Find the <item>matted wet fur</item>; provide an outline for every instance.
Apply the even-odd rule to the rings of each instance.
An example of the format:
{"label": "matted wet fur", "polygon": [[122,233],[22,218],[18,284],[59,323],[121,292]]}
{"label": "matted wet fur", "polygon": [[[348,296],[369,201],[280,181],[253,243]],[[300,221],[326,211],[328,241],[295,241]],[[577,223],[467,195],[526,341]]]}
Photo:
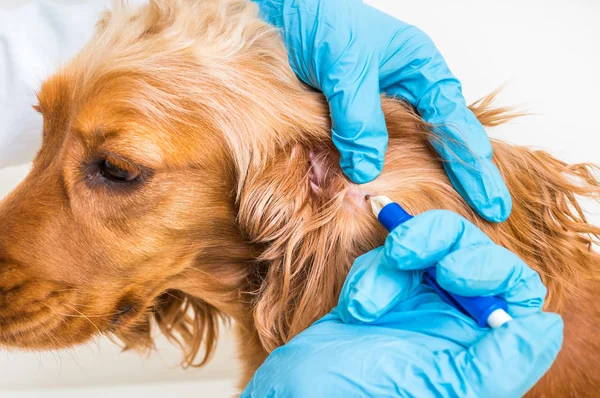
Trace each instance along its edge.
{"label": "matted wet fur", "polygon": [[[44,83],[39,96],[39,109],[44,115],[44,141],[28,177],[0,205],[0,344],[27,349],[54,349],[81,343],[102,332],[117,337],[129,348],[144,350],[153,346],[151,332],[154,324],[184,351],[183,366],[202,366],[215,348],[220,321],[234,319],[244,371],[239,384],[243,387],[270,351],[289,340],[335,306],[338,294],[354,257],[382,244],[385,234],[367,209],[364,194],[386,194],[415,214],[430,209],[450,209],[467,217],[498,243],[515,252],[541,274],[549,292],[546,308],[564,314],[566,341],[556,363],[531,394],[541,396],[593,396],[600,388],[596,364],[600,349],[596,336],[599,319],[599,255],[591,249],[600,236],[600,229],[588,223],[577,201],[578,197],[599,198],[600,186],[591,164],[568,165],[546,153],[494,140],[495,160],[514,198],[512,216],[502,224],[491,224],[478,217],[455,192],[427,139],[433,139],[431,129],[402,101],[382,98],[390,139],[384,172],[372,183],[356,186],[343,177],[330,137],[328,110],[324,97],[300,83],[288,65],[285,49],[276,31],[257,17],[257,6],[244,0],[154,1],[138,10],[119,5],[99,23],[96,35],[72,61]],[[470,107],[484,125],[493,126],[512,118],[504,109],[490,109],[490,97]],[[118,183],[106,178],[106,160],[134,179]]]}

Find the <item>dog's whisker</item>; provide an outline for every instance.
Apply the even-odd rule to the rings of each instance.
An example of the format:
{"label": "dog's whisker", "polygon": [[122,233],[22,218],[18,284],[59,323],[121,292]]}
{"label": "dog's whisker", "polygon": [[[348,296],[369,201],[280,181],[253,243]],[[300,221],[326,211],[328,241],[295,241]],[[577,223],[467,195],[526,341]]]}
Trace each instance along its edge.
{"label": "dog's whisker", "polygon": [[78,313],[90,323],[98,332],[98,334],[102,334],[101,330],[98,327],[90,318],[75,308],[66,304],[64,305],[68,308],[69,308]]}
{"label": "dog's whisker", "polygon": [[[212,279],[216,280],[219,282],[224,283],[224,281],[216,275],[215,274],[211,274],[203,270],[198,269],[193,267],[192,267],[185,271],[194,271],[202,274],[211,278]],[[189,278],[189,276],[184,273],[183,275]]]}
{"label": "dog's whisker", "polygon": [[115,315],[120,313],[116,312],[111,314],[106,314],[88,315],[72,314],[68,314],[57,312],[53,312],[53,314],[66,317],[81,318],[98,318],[114,316]]}
{"label": "dog's whisker", "polygon": [[[120,313],[120,311],[116,311],[108,313],[103,314],[99,314],[87,315],[79,311],[74,307],[67,304],[63,303],[64,306],[77,312],[77,314],[69,314],[56,311],[50,306],[44,303],[45,307],[49,309],[52,314],[61,316],[65,317],[82,318],[97,318],[108,317],[116,315]],[[83,305],[76,305],[80,307]],[[90,307],[93,308],[95,307]]]}
{"label": "dog's whisker", "polygon": [[183,302],[183,299],[180,297],[178,297],[167,291],[167,292],[163,293],[179,301]]}
{"label": "dog's whisker", "polygon": [[54,292],[60,292],[73,291],[77,291],[80,289],[76,288],[64,288],[66,289],[62,289],[54,290]]}
{"label": "dog's whisker", "polygon": [[68,348],[70,349],[66,349],[65,351],[71,358],[82,372],[83,372],[83,369],[80,364],[77,355],[76,351],[72,348]]}

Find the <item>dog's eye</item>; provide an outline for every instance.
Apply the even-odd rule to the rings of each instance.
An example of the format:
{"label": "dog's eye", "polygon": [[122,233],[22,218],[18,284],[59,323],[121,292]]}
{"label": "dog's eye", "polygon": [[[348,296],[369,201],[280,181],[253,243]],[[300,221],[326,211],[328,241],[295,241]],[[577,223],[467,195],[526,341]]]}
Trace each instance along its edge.
{"label": "dog's eye", "polygon": [[105,178],[111,181],[119,183],[126,183],[135,181],[141,174],[140,170],[136,169],[129,165],[124,165],[121,161],[119,165],[115,160],[104,159],[99,165],[100,169],[100,174]]}

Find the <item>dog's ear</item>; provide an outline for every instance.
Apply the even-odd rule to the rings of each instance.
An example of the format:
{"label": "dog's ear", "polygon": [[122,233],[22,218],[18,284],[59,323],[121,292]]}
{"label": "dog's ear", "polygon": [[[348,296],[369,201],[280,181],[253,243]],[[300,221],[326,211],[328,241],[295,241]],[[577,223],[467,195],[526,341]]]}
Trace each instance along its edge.
{"label": "dog's ear", "polygon": [[[146,352],[154,348],[154,341],[152,335],[152,325],[156,325],[167,339],[182,350],[183,356],[181,363],[183,367],[199,367],[204,365],[211,357],[215,350],[219,334],[219,325],[225,321],[223,314],[203,300],[177,290],[169,290],[156,299],[156,303],[140,321],[125,329],[119,330],[116,336],[123,344],[126,351],[130,349],[140,352]],[[202,347],[203,349],[202,355],[197,357]]]}
{"label": "dog's ear", "polygon": [[[200,299],[179,291],[169,291],[161,296],[159,303],[154,310],[154,318],[159,328],[169,341],[180,347],[184,354],[182,364],[186,367],[199,367],[204,365],[210,358],[215,350],[219,333],[219,324],[224,321],[223,315],[214,307]],[[203,356],[196,362],[196,358],[201,347],[203,347]]]}
{"label": "dog's ear", "polygon": [[[359,226],[371,225],[350,209],[346,209],[345,197],[349,186],[339,167],[332,167],[326,171],[326,184],[331,195],[321,195],[311,184],[311,169],[314,165],[313,150],[298,144],[274,159],[259,173],[249,173],[239,203],[239,225],[251,242],[263,249],[255,265],[257,272],[251,273],[249,289],[254,292],[254,322],[264,348],[269,352],[286,342],[332,309],[336,304],[340,289],[354,258],[381,243],[382,236],[376,237],[373,229],[361,230]],[[336,151],[331,147],[325,147],[323,151]]]}

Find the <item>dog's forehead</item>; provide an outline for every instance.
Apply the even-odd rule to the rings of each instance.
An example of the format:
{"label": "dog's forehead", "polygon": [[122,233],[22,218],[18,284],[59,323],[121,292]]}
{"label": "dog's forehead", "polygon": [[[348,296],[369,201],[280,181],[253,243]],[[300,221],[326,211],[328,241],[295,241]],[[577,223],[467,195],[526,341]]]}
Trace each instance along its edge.
{"label": "dog's forehead", "polygon": [[171,111],[157,96],[151,96],[157,91],[155,86],[148,84],[143,75],[133,75],[118,71],[102,74],[86,79],[82,78],[77,64],[73,64],[53,76],[44,83],[38,95],[40,108],[49,124],[46,128],[50,134],[63,136],[63,132],[68,132],[82,142],[87,152],[103,152],[117,154],[147,167],[158,168],[165,166],[172,167],[182,167],[199,159],[206,159],[220,152],[209,148],[223,146],[215,140],[214,126],[201,118],[187,121],[174,116],[176,110]]}
{"label": "dog's forehead", "polygon": [[118,95],[115,91],[87,95],[82,91],[86,89],[81,86],[81,79],[77,79],[76,75],[62,70],[44,82],[38,94],[39,109],[44,115],[45,124],[44,133],[51,138],[55,136],[64,136],[67,132],[72,134],[87,147],[95,147],[100,145],[108,151],[113,150],[132,158],[139,157],[142,153],[147,162],[156,163],[162,161],[162,152],[159,145],[152,141],[158,141],[153,137],[152,130],[143,126],[140,118],[128,117],[127,112],[114,106],[110,98],[111,94]]}

